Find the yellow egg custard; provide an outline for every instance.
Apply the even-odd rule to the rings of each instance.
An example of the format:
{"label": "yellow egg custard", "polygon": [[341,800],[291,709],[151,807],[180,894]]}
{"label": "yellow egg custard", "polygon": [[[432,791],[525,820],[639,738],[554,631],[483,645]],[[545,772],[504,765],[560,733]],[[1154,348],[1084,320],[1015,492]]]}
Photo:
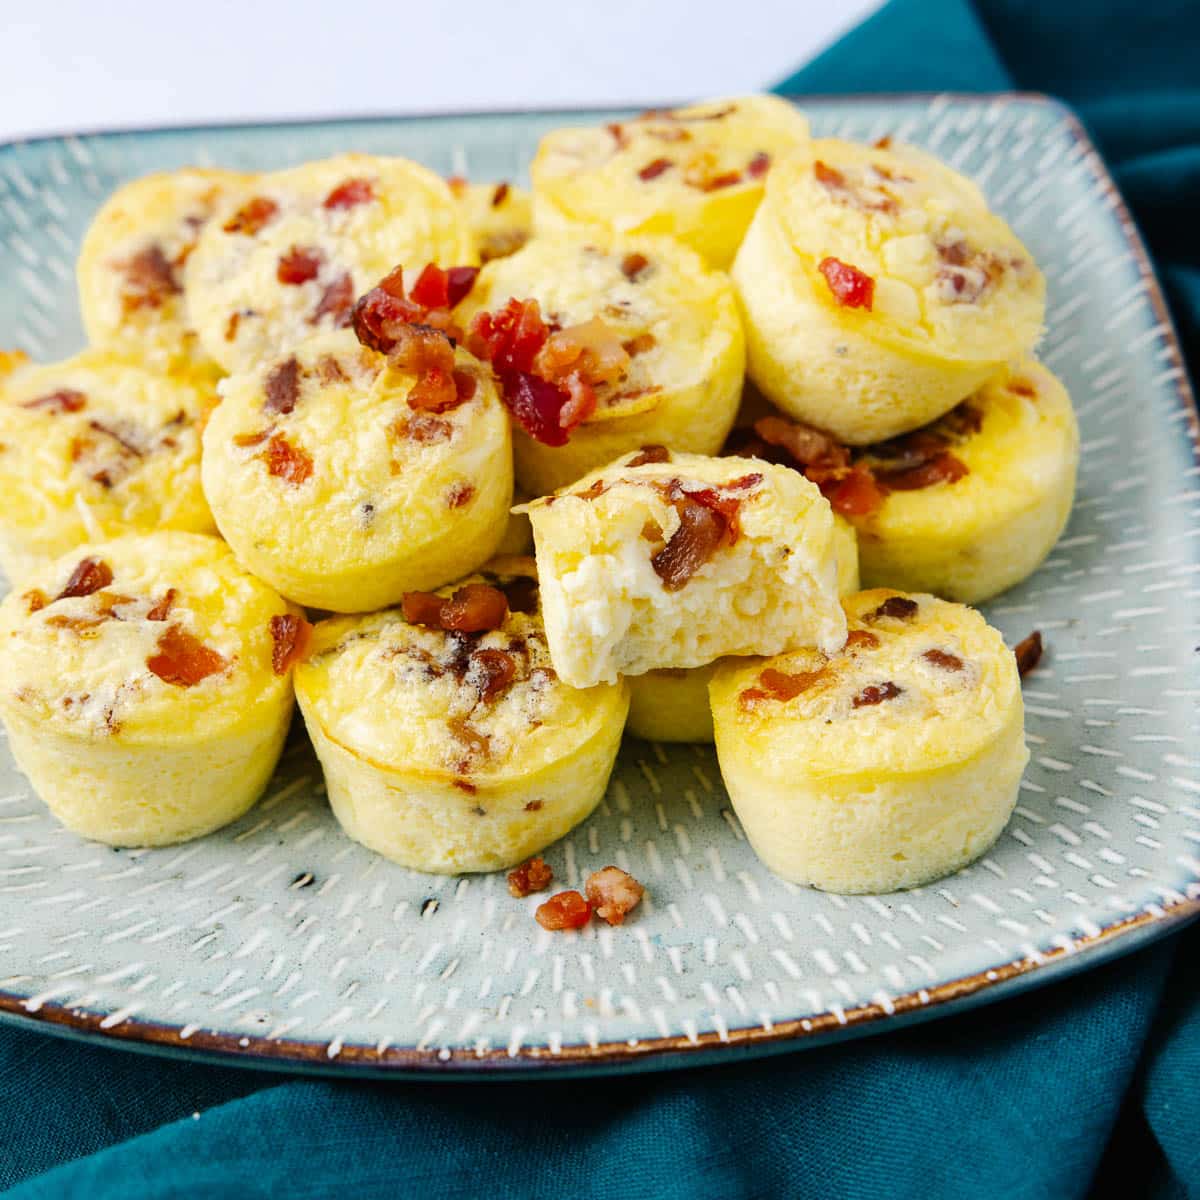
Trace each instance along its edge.
{"label": "yellow egg custard", "polygon": [[417,870],[440,873],[498,870],[514,865],[565,834],[590,814],[604,793],[615,759],[629,701],[623,682],[580,690],[566,686],[554,671],[546,644],[532,559],[504,559],[440,592],[408,594],[401,608],[364,616],[332,618],[317,625],[310,655],[296,673],[297,698],[323,768],[332,809],[345,832],[387,858]]}
{"label": "yellow egg custard", "polygon": [[368,611],[396,603],[406,590],[435,587],[473,570],[492,555],[506,531],[512,488],[511,442],[508,421],[491,377],[464,349],[445,349],[454,374],[448,400],[429,395],[422,374],[360,344],[350,329],[318,334],[259,368],[222,381],[222,401],[205,430],[202,479],[219,528],[244,566],[298,603],[339,612]]}
{"label": "yellow egg custard", "polygon": [[1011,816],[1028,753],[1024,739],[1022,699],[1016,661],[999,634],[974,610],[929,596],[874,589],[845,600],[849,632],[844,649],[830,656],[810,648],[764,660],[723,663],[713,675],[710,692],[719,765],[736,813],[754,849],[769,868],[787,880],[841,893],[882,892],[917,886],[962,867],[989,849]]}
{"label": "yellow egg custard", "polygon": [[666,234],[687,243],[712,265],[724,269],[731,263],[763,193],[763,183],[774,160],[807,146],[810,137],[807,119],[789,102],[767,94],[709,101],[679,109],[648,112],[635,119],[601,127],[559,129],[543,137],[532,166],[535,226],[539,234],[573,223],[595,224],[623,234]]}
{"label": "yellow egg custard", "polygon": [[43,801],[64,825],[87,838],[122,846],[162,845],[201,836],[239,817],[254,803],[272,774],[288,728],[292,705],[291,665],[308,639],[308,623],[272,590],[242,570],[219,538],[189,533],[165,532],[130,536],[78,548],[34,572],[0,604],[0,711],[15,759]]}
{"label": "yellow egg custard", "polygon": [[[694,453],[715,453],[730,429],[738,406],[745,363],[744,341],[733,291],[726,276],[707,268],[697,254],[666,238],[617,238],[599,229],[536,238],[517,254],[486,264],[455,315],[465,329],[481,313],[503,314],[509,301],[536,301],[544,342],[534,361],[534,371],[566,383],[577,377],[589,388],[590,411],[561,438],[540,430],[509,397],[516,421],[514,448],[517,481],[530,494],[540,496],[641,445],[655,443]],[[492,359],[504,382],[503,365]]]}
{"label": "yellow egg custard", "polygon": [[200,485],[200,424],[216,401],[215,387],[189,374],[155,374],[105,351],[89,351],[58,364],[18,364],[0,377],[0,562],[11,580],[83,542],[108,538],[122,533],[172,529],[209,533],[215,527]]}
{"label": "yellow egg custard", "polygon": [[83,325],[90,343],[142,362],[156,371],[199,369],[215,379],[221,372],[201,346],[185,309],[183,290],[184,267],[201,233],[227,194],[251,185],[252,176],[216,169],[187,168],[138,178],[115,191],[96,214],[84,238],[76,268]]}
{"label": "yellow egg custard", "polygon": [[1006,364],[1031,352],[1042,332],[1046,285],[1030,254],[1005,223],[987,210],[976,187],[926,154],[906,147],[869,147],[832,139],[813,142],[810,152],[781,161],[768,178],[766,194],[732,268],[746,325],[749,374],[764,394],[782,410],[853,445],[876,442],[924,425],[956,405]]}
{"label": "yellow egg custard", "polygon": [[565,682],[581,688],[654,669],[700,667],[720,656],[775,653],[798,645],[815,644],[833,653],[845,639],[845,620],[837,598],[837,565],[833,513],[814,485],[792,470],[755,460],[679,454],[656,447],[615,462],[555,494],[523,506],[532,520],[547,636],[555,669]]}
{"label": "yellow egg custard", "polygon": [[[876,512],[856,519],[864,585],[927,592],[965,603],[977,604],[1022,581],[1040,565],[1064,529],[1072,509],[1079,452],[1079,433],[1070,398],[1056,376],[1030,359],[1002,373],[933,426],[873,448],[858,458],[889,488]],[[954,469],[933,486],[921,486],[924,476],[948,453]]]}
{"label": "yellow egg custard", "polygon": [[[655,669],[628,678],[631,699],[626,731],[648,741],[696,743],[713,741],[713,725],[707,685],[719,663],[715,663],[689,669],[669,668]],[[859,591],[858,549],[854,527],[843,518],[834,514],[834,540],[837,563],[837,589],[840,597]]]}
{"label": "yellow egg custard", "polygon": [[203,231],[185,266],[184,287],[189,316],[207,353],[229,372],[248,370],[316,333],[346,325],[356,297],[398,265],[419,269],[431,261],[447,266],[474,261],[473,240],[447,182],[425,168],[404,159],[345,154],[262,176],[226,199]]}
{"label": "yellow egg custard", "polygon": [[532,198],[526,190],[507,182],[491,183],[469,183],[458,176],[447,181],[461,207],[465,221],[473,237],[479,261],[483,263],[512,254],[521,249],[531,237],[533,225]]}

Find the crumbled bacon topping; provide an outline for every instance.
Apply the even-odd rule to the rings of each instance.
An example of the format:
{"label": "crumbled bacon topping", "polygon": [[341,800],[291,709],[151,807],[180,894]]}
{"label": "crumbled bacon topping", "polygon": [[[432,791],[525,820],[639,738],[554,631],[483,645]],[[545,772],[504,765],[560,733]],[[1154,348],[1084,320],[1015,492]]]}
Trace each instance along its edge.
{"label": "crumbled bacon topping", "polygon": [[873,621],[885,618],[908,620],[919,612],[919,603],[907,597],[893,594],[865,617],[866,620]]}
{"label": "crumbled bacon topping", "polygon": [[625,278],[632,282],[636,281],[649,264],[648,257],[635,251],[624,255],[620,264],[620,269]]}
{"label": "crumbled bacon topping", "polygon": [[294,355],[272,368],[264,382],[265,399],[262,406],[264,412],[281,415],[286,415],[292,413],[299,398],[301,369],[297,359]]}
{"label": "crumbled bacon topping", "polygon": [[818,264],[818,268],[839,305],[849,308],[861,308],[872,311],[875,285],[873,278],[852,265],[828,255]]}
{"label": "crumbled bacon topping", "polygon": [[362,178],[350,178],[341,183],[328,194],[323,203],[323,207],[328,210],[346,210],[374,200],[373,186],[370,180]]}
{"label": "crumbled bacon topping", "polygon": [[615,866],[610,865],[592,873],[587,880],[585,887],[588,904],[596,915],[611,925],[622,925],[627,915],[641,902],[645,892],[644,886],[626,872]]}
{"label": "crumbled bacon topping", "polygon": [[658,464],[670,462],[670,452],[664,445],[652,444],[641,447],[625,465],[630,468],[651,464]]}
{"label": "crumbled bacon topping", "polygon": [[295,664],[304,660],[312,640],[313,627],[304,617],[291,613],[270,617],[269,628],[272,640],[272,670],[275,675],[282,676]]}
{"label": "crumbled bacon topping", "polygon": [[535,358],[549,337],[550,327],[542,320],[539,303],[534,299],[522,301],[512,297],[503,309],[493,312],[481,312],[475,316],[467,333],[467,347],[478,357],[492,364],[498,375],[533,372]]}
{"label": "crumbled bacon topping", "polygon": [[110,585],[113,579],[112,569],[104,560],[93,557],[86,557],[77,564],[64,587],[55,598],[55,601],[71,598],[88,596]]}
{"label": "crumbled bacon topping", "polygon": [[446,499],[447,506],[452,509],[463,507],[471,501],[475,494],[476,490],[472,484],[464,481],[458,481],[449,489]]}
{"label": "crumbled bacon topping", "polygon": [[502,206],[509,194],[510,190],[510,184],[506,181],[502,181],[493,191],[490,202],[492,208],[498,208]]}
{"label": "crumbled bacon topping", "polygon": [[791,701],[828,677],[828,669],[823,667],[813,671],[783,672],[773,668],[764,669],[758,679],[758,685],[744,690],[739,697],[739,704],[743,707],[750,707],[762,700]]}
{"label": "crumbled bacon topping", "polygon": [[73,389],[65,388],[22,403],[20,407],[33,410],[44,410],[53,414],[81,412],[86,406],[86,394]]}
{"label": "crumbled bacon topping", "polygon": [[146,620],[154,622],[164,622],[172,610],[178,596],[177,589],[173,588],[168,589],[161,599],[157,601],[146,614]]}
{"label": "crumbled bacon topping", "polygon": [[34,588],[27,591],[21,597],[25,604],[27,614],[31,615],[43,609],[49,601],[47,596],[39,589]]}
{"label": "crumbled bacon topping", "polygon": [[490,703],[504,693],[516,678],[518,665],[515,657],[506,651],[496,648],[481,648],[473,651],[470,656],[467,678],[476,688],[481,702]]}
{"label": "crumbled bacon topping", "polygon": [[659,157],[644,166],[637,172],[639,179],[648,182],[657,178],[671,168],[673,164],[669,158]]}
{"label": "crumbled bacon topping", "polygon": [[477,633],[500,629],[508,613],[508,601],[504,591],[486,584],[470,583],[458,589],[448,598],[430,592],[407,592],[402,599],[402,611],[406,621],[450,632]]}
{"label": "crumbled bacon topping", "polygon": [[964,666],[963,660],[953,653],[936,648],[932,648],[923,652],[923,659],[940,669],[951,672],[961,671]]}
{"label": "crumbled bacon topping", "polygon": [[175,266],[166,256],[160,244],[153,243],[119,265],[124,275],[124,285],[121,292],[121,301],[126,312],[147,308],[156,309],[161,307],[169,297],[182,293],[182,288],[175,274]]}
{"label": "crumbled bacon topping", "polygon": [[319,249],[293,245],[279,258],[276,270],[276,277],[279,283],[286,285],[297,286],[315,279],[319,272],[323,257]]}
{"label": "crumbled bacon topping", "polygon": [[389,432],[400,438],[411,440],[421,444],[432,444],[449,440],[453,433],[453,427],[449,422],[437,417],[420,414],[408,419],[396,422],[389,428]]}
{"label": "crumbled bacon topping", "polygon": [[224,671],[229,664],[225,658],[178,625],[172,624],[158,636],[157,652],[146,659],[147,668],[166,683],[190,688],[210,676]]}
{"label": "crumbled bacon topping", "polygon": [[903,689],[891,681],[885,681],[879,684],[868,685],[852,698],[852,704],[853,708],[874,706],[902,695]]}
{"label": "crumbled bacon topping", "polygon": [[[679,480],[661,486],[663,497],[676,509],[680,523],[664,547],[652,556],[650,563],[668,591],[680,590],[713,555],[723,543],[734,544],[740,533],[737,514],[742,498],[722,494],[712,489],[684,490]],[[746,477],[760,482],[762,475]]]}
{"label": "crumbled bacon topping", "polygon": [[874,633],[864,630],[853,630],[848,633],[845,645],[845,649],[852,652],[860,648],[869,649],[879,648],[880,643],[879,639]]}
{"label": "crumbled bacon topping", "polygon": [[316,325],[327,317],[332,319],[332,325],[336,328],[346,328],[350,323],[352,309],[354,305],[353,277],[347,272],[342,272],[326,286],[316,307],[308,320],[309,324]]}
{"label": "crumbled bacon topping", "polygon": [[381,280],[379,284],[360,298],[353,308],[350,321],[361,344],[388,355],[401,337],[403,328],[409,325],[421,325],[439,330],[455,340],[461,340],[462,333],[453,320],[450,312],[471,290],[478,272],[476,267],[456,267],[446,271],[430,263],[422,270],[410,291],[406,295],[402,267],[397,267]]}
{"label": "crumbled bacon topping", "polygon": [[771,165],[771,157],[767,152],[759,151],[752,157],[747,166],[746,171],[747,176],[753,179],[760,179],[766,175]]}
{"label": "crumbled bacon topping", "polygon": [[1014,649],[1019,674],[1022,678],[1035,669],[1041,660],[1044,648],[1042,635],[1040,631],[1035,630],[1017,644]]}
{"label": "crumbled bacon topping", "polygon": [[254,236],[278,214],[278,205],[267,197],[255,196],[243,204],[223,226],[224,232],[244,234],[248,236]]}
{"label": "crumbled bacon topping", "polygon": [[941,450],[916,465],[896,468],[874,468],[875,479],[887,489],[900,491],[919,490],[941,483],[954,483],[968,474],[968,468],[958,457],[946,450]]}
{"label": "crumbled bacon topping", "polygon": [[577,891],[570,890],[555,894],[537,908],[535,915],[538,924],[549,931],[557,931],[581,929],[589,923],[592,911],[590,903]]}
{"label": "crumbled bacon topping", "polygon": [[310,478],[313,470],[313,460],[305,450],[292,444],[283,435],[276,433],[271,436],[265,449],[258,457],[264,461],[270,475],[281,479],[294,486],[300,486]]}
{"label": "crumbled bacon topping", "polygon": [[498,582],[497,586],[505,593],[510,612],[527,614],[536,612],[539,604],[539,587],[537,579],[528,576],[520,575]]}
{"label": "crumbled bacon topping", "polygon": [[1037,393],[1033,384],[1027,380],[1021,377],[1013,376],[1006,382],[1005,387],[1009,392],[1029,398],[1035,397]]}
{"label": "crumbled bacon topping", "polygon": [[645,331],[622,343],[623,348],[631,358],[635,357],[652,349],[657,345],[657,340],[654,334]]}
{"label": "crumbled bacon topping", "polygon": [[553,880],[553,870],[539,855],[521,864],[509,872],[506,877],[509,891],[514,898],[523,898],[546,889]]}

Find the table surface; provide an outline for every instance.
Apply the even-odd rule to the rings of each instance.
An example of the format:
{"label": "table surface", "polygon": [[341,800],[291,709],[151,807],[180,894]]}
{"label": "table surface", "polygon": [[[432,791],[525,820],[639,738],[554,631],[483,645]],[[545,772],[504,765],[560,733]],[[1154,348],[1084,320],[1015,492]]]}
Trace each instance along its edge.
{"label": "table surface", "polygon": [[349,19],[332,19],[326,0],[264,0],[256,5],[213,0],[201,9],[180,3],[147,5],[136,0],[61,0],[50,6],[26,5],[5,14],[0,39],[0,140],[40,133],[301,116],[482,110],[504,108],[645,103],[759,89],[788,74],[877,6],[878,0],[743,0],[733,9],[723,0],[605,0],[603,5],[544,0],[461,0],[448,11],[444,6],[358,0]]}

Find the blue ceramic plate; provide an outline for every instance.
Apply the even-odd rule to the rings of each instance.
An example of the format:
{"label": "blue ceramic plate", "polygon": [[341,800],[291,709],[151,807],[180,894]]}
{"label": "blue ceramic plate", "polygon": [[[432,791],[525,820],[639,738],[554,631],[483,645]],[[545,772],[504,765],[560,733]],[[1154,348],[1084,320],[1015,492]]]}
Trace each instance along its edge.
{"label": "blue ceramic plate", "polygon": [[[342,836],[327,810],[316,763],[299,728],[265,797],[243,821],[186,847],[122,853],[77,839],[52,822],[0,745],[0,1011],[47,1029],[260,1065],[451,1076],[677,1065],[805,1045],[951,1010],[1084,967],[1175,927],[1200,909],[1200,765],[1195,723],[1200,684],[1200,479],[1195,411],[1160,293],[1120,197],[1080,127],[1064,109],[1037,97],[908,97],[806,102],[817,132],[869,139],[887,133],[922,144],[976,178],[1035,254],[1050,280],[1045,360],[1070,386],[1084,432],[1079,497],[1068,531],[1041,572],[986,610],[1011,643],[1039,627],[1050,650],[1025,687],[1032,758],[1010,828],[983,861],[932,887],[890,896],[843,898],[784,885],[757,862],[731,812],[711,749],[627,742],[607,797],[595,815],[547,854],[567,886],[612,860],[648,884],[649,900],[628,927],[550,936],[531,920],[535,902],[510,899],[502,876],[424,877],[381,860]],[[543,113],[310,123],[54,138],[0,148],[0,343],[53,359],[81,345],[72,262],[89,217],[116,185],[147,171],[196,163],[269,169],[349,149],[411,156],[442,172],[482,179],[522,178],[541,133],[570,121],[616,119],[621,113]]]}

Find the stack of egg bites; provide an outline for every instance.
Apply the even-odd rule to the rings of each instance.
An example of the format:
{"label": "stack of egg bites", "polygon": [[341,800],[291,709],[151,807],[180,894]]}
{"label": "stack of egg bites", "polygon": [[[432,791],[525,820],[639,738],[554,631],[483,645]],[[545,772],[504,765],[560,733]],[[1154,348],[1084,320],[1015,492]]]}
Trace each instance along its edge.
{"label": "stack of egg bites", "polygon": [[0,354],[0,561],[13,586],[0,609],[0,710],[17,762],[58,819],[81,835],[116,845],[160,845],[202,835],[244,814],[271,779],[297,698],[338,821],[351,837],[408,868],[445,874],[509,868],[584,821],[603,795],[623,736],[714,744],[733,805],[758,856],[783,879],[839,892],[884,891],[921,884],[977,858],[1005,827],[1027,756],[1014,654],[972,607],[1032,573],[1063,530],[1073,501],[1079,434],[1064,386],[1032,357],[1044,320],[1044,280],[1031,256],[973,183],[914,146],[811,139],[806,118],[787,102],[759,95],[546,135],[531,167],[533,190],[444,179],[407,160],[350,154],[261,175],[187,169],[127,183],[97,213],[77,269],[88,349],[55,365]]}

